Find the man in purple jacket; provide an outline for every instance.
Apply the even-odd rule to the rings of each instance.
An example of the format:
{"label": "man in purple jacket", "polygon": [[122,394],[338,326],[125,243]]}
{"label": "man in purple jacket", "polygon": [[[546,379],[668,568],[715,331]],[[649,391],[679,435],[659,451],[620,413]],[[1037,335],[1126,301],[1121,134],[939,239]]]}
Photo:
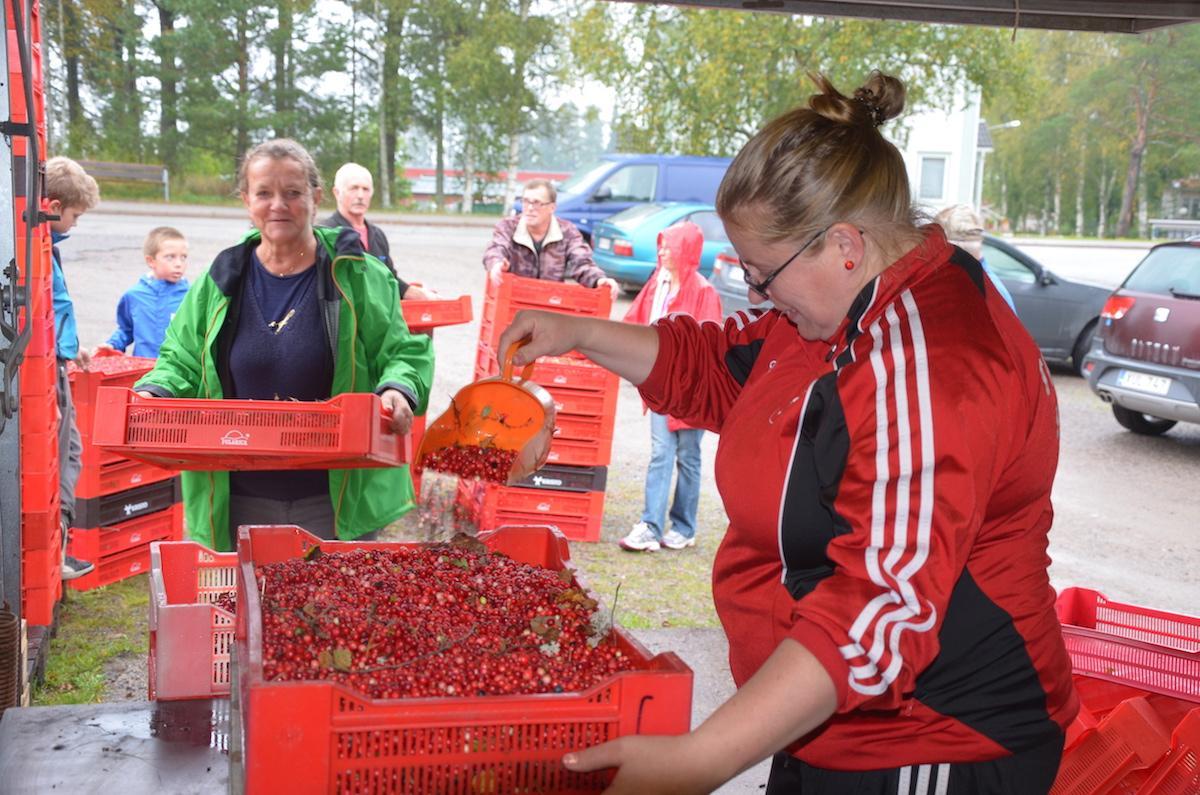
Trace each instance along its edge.
{"label": "man in purple jacket", "polygon": [[585,287],[609,287],[615,299],[620,291],[619,283],[609,277],[594,263],[591,249],[573,223],[555,217],[556,190],[548,180],[536,179],[525,183],[522,194],[522,211],[520,216],[503,219],[495,227],[492,241],[484,253],[483,264],[492,280],[498,280],[500,273],[507,271],[525,277],[561,281],[571,278]]}

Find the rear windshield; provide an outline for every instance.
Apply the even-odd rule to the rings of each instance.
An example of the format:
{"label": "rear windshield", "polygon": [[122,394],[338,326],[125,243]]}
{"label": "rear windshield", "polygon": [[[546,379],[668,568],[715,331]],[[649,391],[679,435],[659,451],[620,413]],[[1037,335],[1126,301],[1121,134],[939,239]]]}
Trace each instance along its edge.
{"label": "rear windshield", "polygon": [[604,222],[626,229],[631,229],[650,216],[662,210],[662,206],[654,203],[636,205],[607,218]]}
{"label": "rear windshield", "polygon": [[1134,291],[1163,294],[1172,294],[1190,297],[1200,297],[1200,246],[1166,246],[1152,250],[1127,279],[1124,288]]}

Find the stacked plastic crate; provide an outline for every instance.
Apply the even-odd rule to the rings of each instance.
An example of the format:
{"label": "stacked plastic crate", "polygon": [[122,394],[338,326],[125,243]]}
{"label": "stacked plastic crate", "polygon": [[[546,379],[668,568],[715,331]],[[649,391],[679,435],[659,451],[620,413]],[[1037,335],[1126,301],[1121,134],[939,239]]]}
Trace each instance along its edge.
{"label": "stacked plastic crate", "polygon": [[[607,473],[611,455],[619,382],[615,375],[577,354],[567,356],[538,358],[533,368],[532,379],[551,393],[557,410],[556,431],[546,467],[513,487],[461,481],[457,496],[482,531],[510,524],[554,524],[570,540],[599,541]],[[607,289],[592,289],[573,284],[525,278],[504,273],[498,285],[489,280],[484,303],[474,377],[478,379],[498,374],[497,351],[500,335],[520,309],[537,309],[608,319],[613,300]]]}
{"label": "stacked plastic crate", "polygon": [[[22,613],[30,626],[47,626],[53,623],[55,605],[61,595],[61,541],[57,432],[58,426],[57,367],[52,296],[51,243],[47,226],[27,217],[28,201],[24,179],[14,179],[13,207],[18,279],[28,292],[30,304],[20,323],[31,335],[20,370],[20,455],[22,587]],[[43,166],[47,147],[39,5],[33,3],[29,78],[32,82],[34,106],[32,115],[27,107],[14,18],[6,14],[8,45],[8,86],[11,120],[16,125],[31,123],[37,140],[37,163],[29,163],[28,138],[16,134],[12,138],[14,164],[23,163],[18,173]],[[27,248],[25,236],[32,225],[32,239]],[[25,270],[27,251],[31,254],[28,275]]]}
{"label": "stacked plastic crate", "polygon": [[93,443],[98,392],[101,386],[130,387],[154,365],[153,359],[118,355],[96,356],[86,372],[71,365],[69,375],[82,444],[82,467],[76,490],[75,526],[71,530],[68,550],[73,557],[95,563],[94,571],[67,583],[76,590],[88,590],[115,582],[150,570],[150,542],[182,538],[183,516],[179,478],[175,472],[102,450]]}
{"label": "stacked plastic crate", "polygon": [[1195,795],[1200,792],[1200,617],[1177,614],[1116,602],[1093,590],[1069,587],[1060,594],[1056,605],[1080,703],[1080,712],[1068,730],[1063,757],[1051,795],[1094,795],[1098,793],[1126,793],[1140,795]]}

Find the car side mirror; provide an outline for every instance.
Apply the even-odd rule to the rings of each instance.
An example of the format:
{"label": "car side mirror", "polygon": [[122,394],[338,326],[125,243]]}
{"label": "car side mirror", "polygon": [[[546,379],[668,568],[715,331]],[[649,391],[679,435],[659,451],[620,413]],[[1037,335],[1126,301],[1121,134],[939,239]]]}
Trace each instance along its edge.
{"label": "car side mirror", "polygon": [[1056,284],[1057,280],[1054,275],[1054,274],[1048,271],[1042,271],[1039,280],[1040,286],[1047,287]]}
{"label": "car side mirror", "polygon": [[591,197],[591,201],[596,202],[601,202],[611,200],[613,194],[611,187],[607,185],[603,185],[594,192]]}

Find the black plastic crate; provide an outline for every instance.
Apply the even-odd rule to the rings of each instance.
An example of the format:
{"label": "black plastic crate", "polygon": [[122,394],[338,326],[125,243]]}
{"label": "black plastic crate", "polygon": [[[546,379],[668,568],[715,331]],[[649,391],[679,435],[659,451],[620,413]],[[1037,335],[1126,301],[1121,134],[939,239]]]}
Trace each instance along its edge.
{"label": "black plastic crate", "polygon": [[606,490],[607,466],[574,466],[549,464],[545,466],[513,485],[518,487],[579,491],[602,491]]}
{"label": "black plastic crate", "polygon": [[182,499],[179,476],[167,480],[104,496],[77,500],[74,526],[83,529],[113,525],[126,520],[169,508]]}

